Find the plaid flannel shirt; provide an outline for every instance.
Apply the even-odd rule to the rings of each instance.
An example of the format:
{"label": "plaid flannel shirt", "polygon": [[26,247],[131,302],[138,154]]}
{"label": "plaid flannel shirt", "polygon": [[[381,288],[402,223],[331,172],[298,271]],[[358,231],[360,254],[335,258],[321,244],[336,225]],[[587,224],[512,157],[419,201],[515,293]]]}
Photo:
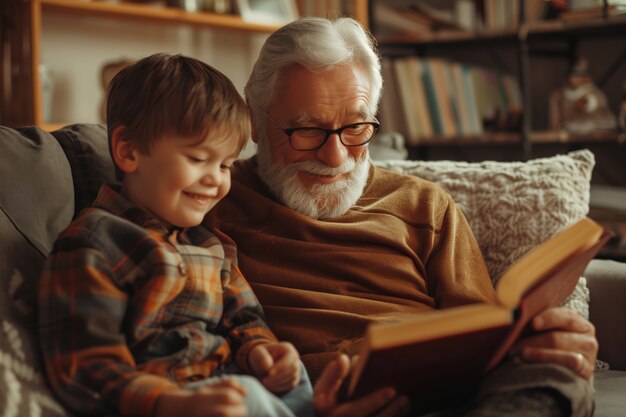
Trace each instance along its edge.
{"label": "plaid flannel shirt", "polygon": [[234,360],[247,371],[247,354],[254,345],[276,340],[266,325],[260,304],[236,265],[236,248],[230,239],[218,232],[219,237],[201,227],[184,230],[168,228],[148,213],[134,206],[112,186],[103,186],[92,208],[85,210],[57,240],[41,277],[39,299],[39,323],[40,337],[47,373],[51,386],[68,407],[82,414],[152,415],[158,395],[187,382],[211,376],[218,367]]}

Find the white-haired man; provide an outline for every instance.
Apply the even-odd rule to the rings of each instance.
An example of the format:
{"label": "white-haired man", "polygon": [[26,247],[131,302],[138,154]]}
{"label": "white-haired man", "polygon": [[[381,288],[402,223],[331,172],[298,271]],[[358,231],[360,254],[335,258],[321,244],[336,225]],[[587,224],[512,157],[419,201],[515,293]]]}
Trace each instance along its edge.
{"label": "white-haired man", "polygon": [[[392,399],[393,390],[382,390],[358,401],[337,404],[336,391],[349,366],[346,358],[337,352],[353,354],[368,323],[459,305],[493,300],[494,294],[484,262],[468,224],[448,194],[432,183],[375,168],[369,162],[367,146],[379,126],[375,116],[382,88],[379,58],[370,35],[353,19],[304,18],[283,27],[270,36],[263,47],[245,90],[253,122],[253,139],[258,145],[258,155],[233,166],[233,189],[204,224],[220,227],[238,243],[240,266],[261,301],[271,328],[282,338],[296,345],[313,379],[319,379],[316,388],[318,411],[327,416],[367,416]],[[517,345],[515,357],[484,381],[471,404],[456,404],[455,415],[587,416],[592,412],[593,400],[589,383],[598,349],[592,324],[564,309],[549,309],[533,322],[537,333]]]}

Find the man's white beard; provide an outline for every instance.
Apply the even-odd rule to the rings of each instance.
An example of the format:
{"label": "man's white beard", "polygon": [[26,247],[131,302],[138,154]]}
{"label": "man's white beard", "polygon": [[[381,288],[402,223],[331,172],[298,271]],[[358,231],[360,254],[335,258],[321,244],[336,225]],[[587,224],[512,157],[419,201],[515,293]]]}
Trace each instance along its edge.
{"label": "man's white beard", "polygon": [[[360,161],[356,161],[351,156],[341,167],[331,168],[318,161],[313,160],[281,165],[274,163],[271,159],[271,151],[267,138],[262,138],[259,142],[257,151],[258,167],[258,173],[260,177],[279,200],[286,206],[302,214],[316,219],[337,217],[347,212],[357,201],[361,196],[368,179],[370,162],[367,149]],[[348,177],[329,184],[315,184],[307,188],[301,184],[299,177],[301,170],[312,174],[333,176],[348,173]]]}

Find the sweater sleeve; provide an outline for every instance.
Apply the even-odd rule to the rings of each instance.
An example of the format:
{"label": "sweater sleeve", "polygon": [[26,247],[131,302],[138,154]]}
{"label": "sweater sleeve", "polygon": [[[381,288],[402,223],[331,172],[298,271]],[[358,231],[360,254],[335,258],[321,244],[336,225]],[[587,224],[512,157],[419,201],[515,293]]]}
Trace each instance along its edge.
{"label": "sweater sleeve", "polygon": [[437,308],[444,308],[480,302],[495,303],[495,292],[480,249],[467,220],[450,197],[447,206],[442,212],[438,235],[431,255],[427,264],[427,276]]}

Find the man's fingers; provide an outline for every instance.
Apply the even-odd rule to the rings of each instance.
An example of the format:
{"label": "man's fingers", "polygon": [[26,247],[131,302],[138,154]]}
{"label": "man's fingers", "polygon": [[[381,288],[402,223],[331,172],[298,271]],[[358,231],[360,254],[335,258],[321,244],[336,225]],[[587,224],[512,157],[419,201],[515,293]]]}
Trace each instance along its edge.
{"label": "man's fingers", "polygon": [[550,331],[552,332],[539,333],[525,338],[520,341],[512,352],[513,354],[521,352],[526,349],[534,348],[539,349],[551,349],[557,351],[561,351],[574,354],[579,353],[583,354],[593,366],[595,362],[598,350],[598,344],[597,339],[593,335],[586,333],[577,333],[558,331]]}
{"label": "man's fingers", "polygon": [[595,365],[595,355],[593,360],[583,353],[579,352],[566,351],[540,348],[526,348],[521,350],[521,358],[529,362],[548,363],[554,363],[566,367],[583,378],[589,380],[593,374]]}
{"label": "man's fingers", "polygon": [[558,330],[563,330],[580,333],[595,334],[595,328],[590,322],[582,317],[571,309],[564,307],[547,309],[537,315],[532,322],[533,329],[537,331]]}
{"label": "man's fingers", "polygon": [[343,381],[349,373],[350,367],[350,361],[347,356],[342,354],[325,368],[322,374],[318,379],[315,385],[315,393],[335,394],[337,393]]}
{"label": "man's fingers", "polygon": [[384,388],[359,399],[342,404],[335,409],[328,417],[367,417],[373,415],[374,410],[380,410],[392,401],[396,396],[395,390],[391,388]]}
{"label": "man's fingers", "polygon": [[406,396],[399,396],[395,398],[386,406],[380,412],[376,413],[374,417],[400,417],[407,416],[410,411],[410,399]]}

